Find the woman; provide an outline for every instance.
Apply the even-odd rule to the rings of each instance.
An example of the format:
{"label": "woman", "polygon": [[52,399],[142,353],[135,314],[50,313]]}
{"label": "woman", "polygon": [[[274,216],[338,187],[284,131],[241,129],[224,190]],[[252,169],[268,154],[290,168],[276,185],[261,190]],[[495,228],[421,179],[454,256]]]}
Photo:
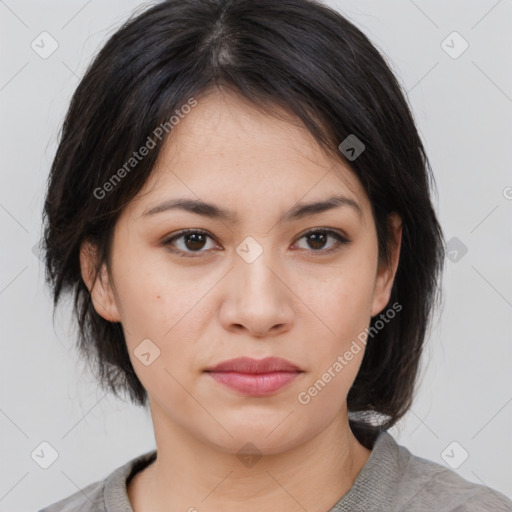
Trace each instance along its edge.
{"label": "woman", "polygon": [[117,511],[330,511],[511,510],[512,502],[500,493],[465,480],[445,467],[413,455],[387,432],[410,408],[422,349],[437,296],[444,255],[442,233],[430,200],[431,169],[407,103],[385,60],[361,32],[335,11],[309,0],[193,0],[160,2],[124,25],[104,46],[78,87],[70,105],[49,180],[45,209],[46,272],[57,304],[64,291],[74,292],[81,350],[96,366],[101,385],[117,394],[127,392],[134,404],[151,407],[157,450],[133,459],[104,479],[42,510]]}

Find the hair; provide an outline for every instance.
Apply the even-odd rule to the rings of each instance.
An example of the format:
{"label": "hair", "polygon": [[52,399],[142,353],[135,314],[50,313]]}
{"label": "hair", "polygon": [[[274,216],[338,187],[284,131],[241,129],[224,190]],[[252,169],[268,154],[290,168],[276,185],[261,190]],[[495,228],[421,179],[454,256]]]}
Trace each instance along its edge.
{"label": "hair", "polygon": [[[64,292],[74,293],[73,312],[78,321],[78,349],[93,366],[101,386],[119,396],[124,390],[135,405],[147,406],[148,397],[131,364],[121,324],[105,320],[95,311],[88,288],[82,279],[79,258],[81,243],[88,239],[98,249],[97,273],[104,262],[108,269],[113,230],[122,208],[139,192],[153,170],[164,141],[173,134],[158,136],[172,115],[193,98],[220,88],[239,95],[266,113],[285,111],[305,126],[325,152],[347,165],[358,177],[370,201],[377,231],[379,262],[389,263],[392,244],[388,215],[395,211],[402,217],[402,241],[400,257],[389,304],[398,303],[403,308],[391,322],[368,339],[363,361],[347,397],[348,412],[360,417],[362,426],[373,432],[393,426],[411,407],[422,351],[438,293],[445,254],[442,232],[430,200],[429,187],[435,185],[432,170],[403,91],[386,61],[369,39],[340,13],[313,0],[169,0],[150,7],[128,20],[103,46],[87,70],[73,96],[61,130],[58,148],[50,170],[43,215],[46,280],[52,288],[54,308]],[[364,144],[364,151],[355,159],[348,159],[338,146],[351,134]],[[125,165],[143,145],[153,147],[130,173]],[[122,183],[105,186],[116,172]],[[370,332],[378,318],[371,318]]]}

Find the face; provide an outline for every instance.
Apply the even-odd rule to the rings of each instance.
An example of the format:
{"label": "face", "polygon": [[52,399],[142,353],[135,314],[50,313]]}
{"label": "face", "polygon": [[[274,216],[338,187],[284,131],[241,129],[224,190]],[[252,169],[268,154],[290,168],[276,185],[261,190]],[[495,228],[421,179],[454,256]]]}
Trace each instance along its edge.
{"label": "face", "polygon": [[[384,310],[389,298],[397,260],[389,268],[378,266],[377,237],[370,204],[356,175],[340,162],[328,159],[306,129],[259,112],[239,98],[213,93],[198,100],[197,106],[175,127],[150,178],[135,199],[123,211],[115,227],[110,274],[89,285],[97,312],[106,319],[122,323],[132,364],[149,397],[156,432],[184,432],[216,449],[234,453],[249,440],[264,453],[277,453],[311,440],[339,415],[346,415],[346,397],[363,359],[364,343],[359,342],[359,352],[350,348],[369,324],[370,318]],[[284,386],[264,395],[233,389],[204,370],[226,360],[243,356],[260,359],[272,356],[283,358],[300,368]],[[215,206],[190,209],[170,205],[178,199],[203,202]],[[341,199],[327,207],[301,209],[305,204],[326,202],[335,196]],[[84,250],[81,256],[83,275],[88,276],[89,252]],[[339,358],[349,351],[353,354],[339,370]],[[325,385],[308,392],[320,378]]]}

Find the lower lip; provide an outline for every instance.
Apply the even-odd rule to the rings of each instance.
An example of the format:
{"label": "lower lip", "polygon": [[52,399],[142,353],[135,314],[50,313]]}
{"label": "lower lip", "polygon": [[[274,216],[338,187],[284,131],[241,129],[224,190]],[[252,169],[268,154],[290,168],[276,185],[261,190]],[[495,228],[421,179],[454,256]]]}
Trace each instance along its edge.
{"label": "lower lip", "polygon": [[232,372],[208,372],[210,376],[218,382],[247,395],[258,396],[265,396],[276,392],[284,387],[301,374],[303,372],[277,372],[262,374],[251,374]]}

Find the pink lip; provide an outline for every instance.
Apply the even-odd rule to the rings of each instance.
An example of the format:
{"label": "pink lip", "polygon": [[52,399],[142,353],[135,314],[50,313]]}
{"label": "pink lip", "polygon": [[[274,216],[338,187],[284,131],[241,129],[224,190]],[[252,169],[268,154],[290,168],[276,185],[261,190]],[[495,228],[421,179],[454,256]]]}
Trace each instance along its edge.
{"label": "pink lip", "polygon": [[271,357],[259,360],[245,357],[241,357],[223,362],[206,370],[216,381],[225,385],[242,393],[255,396],[262,396],[274,393],[288,384],[303,372],[298,366],[281,358]]}

